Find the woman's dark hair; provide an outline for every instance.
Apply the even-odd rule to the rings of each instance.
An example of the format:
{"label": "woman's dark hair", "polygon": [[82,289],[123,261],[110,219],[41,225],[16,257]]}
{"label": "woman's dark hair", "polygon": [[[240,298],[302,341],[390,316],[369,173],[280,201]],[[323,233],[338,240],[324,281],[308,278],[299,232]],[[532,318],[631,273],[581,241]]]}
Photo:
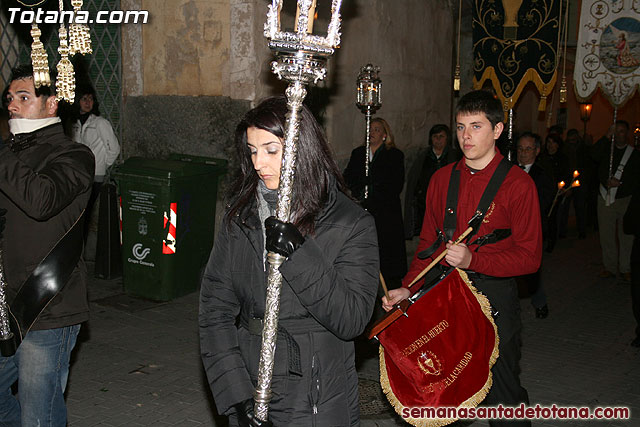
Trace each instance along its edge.
{"label": "woman's dark hair", "polygon": [[[303,234],[313,234],[316,217],[326,201],[330,185],[335,181],[341,191],[346,192],[346,187],[323,132],[308,108],[304,105],[299,114],[299,138],[297,144],[296,166],[291,199],[291,220]],[[247,112],[238,125],[235,134],[235,146],[239,169],[229,191],[229,207],[226,217],[227,221],[240,214],[251,205],[255,198],[259,179],[252,162],[250,150],[247,145],[247,129],[253,127],[267,131],[283,140],[285,135],[286,115],[288,111],[286,98],[282,96],[266,98],[255,108]]]}
{"label": "woman's dark hair", "polygon": [[[558,149],[559,151],[562,147],[563,143],[561,136],[556,133],[552,133],[548,134],[545,140],[546,141],[550,139],[558,145]],[[545,145],[545,149],[548,153],[548,149],[546,143]]]}
{"label": "woman's dark hair", "polygon": [[445,132],[445,133],[447,140],[447,144],[448,146],[451,142],[451,133],[450,129],[447,125],[443,124],[436,124],[430,129],[428,139],[428,144],[431,145],[432,136],[441,132]]}
{"label": "woman's dark hair", "polygon": [[99,107],[99,103],[97,97],[96,92],[94,88],[91,84],[82,84],[77,87],[76,90],[75,103],[78,109],[78,114],[80,114],[80,108],[79,104],[80,100],[83,96],[88,94],[92,95],[93,99],[93,109],[88,113],[98,116],[100,115]]}

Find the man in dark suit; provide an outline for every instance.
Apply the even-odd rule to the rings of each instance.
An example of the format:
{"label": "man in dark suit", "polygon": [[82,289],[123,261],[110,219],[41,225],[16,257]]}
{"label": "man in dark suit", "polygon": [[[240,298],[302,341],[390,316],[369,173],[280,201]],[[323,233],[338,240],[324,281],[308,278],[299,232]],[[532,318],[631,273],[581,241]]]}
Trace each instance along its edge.
{"label": "man in dark suit", "polygon": [[[541,138],[536,134],[529,132],[525,132],[519,138],[517,144],[517,157],[518,163],[530,176],[534,181],[538,194],[542,223],[543,237],[546,233],[547,229],[547,216],[550,208],[553,201],[555,188],[553,183],[547,175],[542,167],[535,163],[535,161],[541,150]],[[536,317],[542,319],[547,317],[549,312],[546,299],[546,295],[540,279],[540,268],[537,272],[523,277],[532,293],[532,303],[536,312]]]}

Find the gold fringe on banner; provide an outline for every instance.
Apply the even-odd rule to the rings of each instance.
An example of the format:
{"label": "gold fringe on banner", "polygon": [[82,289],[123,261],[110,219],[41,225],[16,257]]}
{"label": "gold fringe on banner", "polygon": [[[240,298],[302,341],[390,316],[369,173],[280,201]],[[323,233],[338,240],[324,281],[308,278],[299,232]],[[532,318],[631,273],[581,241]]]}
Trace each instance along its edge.
{"label": "gold fringe on banner", "polygon": [[46,86],[51,86],[51,81],[49,72],[48,59],[43,43],[40,41],[41,31],[37,25],[38,24],[33,23],[30,33],[33,38],[33,41],[31,47],[31,57],[33,69],[33,79],[35,88],[38,88],[43,85]]}
{"label": "gold fringe on banner", "polygon": [[[502,101],[505,112],[514,107],[516,102],[524,88],[529,82],[533,83],[539,91],[541,98],[541,103],[543,102],[542,98],[546,98],[552,91],[557,79],[557,73],[554,72],[552,79],[545,85],[537,71],[529,68],[517,86],[511,97],[506,98],[502,90],[496,89],[496,96]],[[500,82],[494,68],[491,66],[485,69],[479,81],[473,78],[473,85],[474,89],[481,89],[487,79],[493,83],[493,88],[500,88]],[[540,110],[544,111],[545,107]]]}

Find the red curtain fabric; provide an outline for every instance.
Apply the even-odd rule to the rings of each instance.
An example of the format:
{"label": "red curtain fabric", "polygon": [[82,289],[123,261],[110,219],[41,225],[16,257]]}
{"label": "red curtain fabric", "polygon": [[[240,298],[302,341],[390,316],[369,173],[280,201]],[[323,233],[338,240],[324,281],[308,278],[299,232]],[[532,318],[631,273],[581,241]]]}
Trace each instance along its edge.
{"label": "red curtain fabric", "polygon": [[380,359],[381,385],[399,415],[404,407],[456,407],[460,406],[475,407],[484,399],[491,385],[491,369],[498,356],[498,343],[497,330],[492,318],[488,299],[474,288],[465,273],[456,269],[415,302],[407,311],[408,317],[402,316],[378,335],[381,344]]}

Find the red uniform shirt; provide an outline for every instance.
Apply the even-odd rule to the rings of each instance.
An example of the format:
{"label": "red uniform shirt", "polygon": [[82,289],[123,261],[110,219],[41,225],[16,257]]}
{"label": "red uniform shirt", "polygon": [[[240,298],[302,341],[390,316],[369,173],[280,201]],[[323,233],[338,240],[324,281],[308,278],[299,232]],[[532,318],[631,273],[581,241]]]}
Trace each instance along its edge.
{"label": "red uniform shirt", "polygon": [[[476,251],[476,246],[471,244],[472,258],[468,270],[495,277],[508,277],[524,275],[537,271],[540,265],[542,253],[542,231],[538,197],[534,182],[525,171],[517,167],[512,167],[498,191],[485,216],[478,232],[471,241],[480,236],[490,233],[495,229],[511,229],[511,236],[496,243],[483,246]],[[437,237],[437,229],[442,230],[449,182],[453,166],[460,170],[460,183],[457,210],[457,226],[453,241],[468,228],[468,222],[474,214],[483,193],[492,175],[503,157],[500,153],[496,152],[494,159],[483,169],[472,174],[470,169],[462,161],[445,166],[434,174],[428,188],[426,202],[427,207],[420,236],[420,241],[409,270],[403,281],[403,286],[407,286],[425,267],[445,249],[444,242],[430,259],[420,260],[416,255],[433,244]],[[448,265],[443,259],[441,263]]]}

